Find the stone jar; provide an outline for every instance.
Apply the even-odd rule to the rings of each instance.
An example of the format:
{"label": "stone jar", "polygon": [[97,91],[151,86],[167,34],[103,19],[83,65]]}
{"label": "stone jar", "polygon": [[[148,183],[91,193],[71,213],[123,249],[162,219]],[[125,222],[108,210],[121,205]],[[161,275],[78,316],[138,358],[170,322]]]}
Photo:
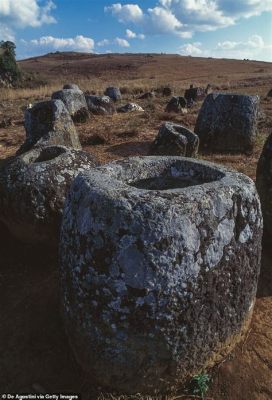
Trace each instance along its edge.
{"label": "stone jar", "polygon": [[70,149],[63,146],[49,146],[35,148],[18,157],[14,157],[4,162],[0,170],[0,219],[7,227],[13,235],[23,242],[35,244],[45,244],[51,246],[57,247],[59,242],[59,232],[65,198],[71,183],[78,174],[97,165],[96,161],[94,156],[86,152]]}
{"label": "stone jar", "polygon": [[104,94],[109,97],[115,102],[122,99],[122,97],[120,89],[117,87],[107,87]]}
{"label": "stone jar", "polygon": [[94,114],[103,115],[112,114],[116,113],[116,109],[110,97],[106,96],[102,96],[86,95],[85,97],[89,111]]}
{"label": "stone jar", "polygon": [[260,100],[259,96],[253,96],[224,93],[214,93],[208,95],[205,99],[199,112],[195,128],[195,133],[199,136],[200,142],[200,147],[208,151],[229,152],[236,152],[251,153],[255,144],[257,132],[257,124],[259,105]]}
{"label": "stone jar", "polygon": [[172,97],[170,101],[168,103],[165,109],[165,112],[172,112],[176,113],[188,111],[186,109],[187,105],[186,101],[183,97],[179,96],[174,96],[176,97]]}
{"label": "stone jar", "polygon": [[193,132],[181,125],[170,122],[166,122],[162,124],[156,137],[152,144],[151,143],[149,154],[152,155],[166,155],[177,156],[196,157],[198,152],[199,140],[198,136]]}
{"label": "stone jar", "polygon": [[60,254],[61,258],[61,291],[62,311],[69,340],[80,364],[99,384],[122,392],[139,393],[169,392],[192,376],[222,360],[242,337],[248,326],[253,309],[260,266],[262,227],[262,218],[259,200],[253,180],[244,175],[211,163],[179,157],[135,157],[96,168],[78,176],[74,181],[66,201],[61,232]]}
{"label": "stone jar", "polygon": [[84,93],[80,90],[76,89],[64,89],[57,91],[52,94],[52,99],[58,99],[62,101],[66,107],[71,116],[72,120],[75,122],[85,122],[89,117],[88,109]]}
{"label": "stone jar", "polygon": [[28,108],[25,112],[25,121],[26,139],[17,152],[18,155],[28,151],[35,146],[61,145],[77,149],[81,149],[81,146],[77,132],[73,122],[64,104],[61,100],[50,100],[37,103],[31,108]]}
{"label": "stone jar", "polygon": [[256,186],[260,197],[264,222],[264,226],[265,232],[264,238],[271,241],[272,235],[272,132],[267,139],[265,143],[260,157],[258,162],[256,174]]}

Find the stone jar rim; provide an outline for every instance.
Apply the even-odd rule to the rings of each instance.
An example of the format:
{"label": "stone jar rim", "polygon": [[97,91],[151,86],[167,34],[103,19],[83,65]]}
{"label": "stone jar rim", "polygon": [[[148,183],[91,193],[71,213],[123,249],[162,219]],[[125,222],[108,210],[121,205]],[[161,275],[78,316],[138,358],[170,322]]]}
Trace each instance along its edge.
{"label": "stone jar rim", "polygon": [[[93,169],[80,174],[87,186],[91,186],[98,187],[109,194],[112,190],[113,197],[119,191],[135,194],[140,193],[143,197],[146,193],[150,199],[151,195],[163,197],[169,197],[169,194],[180,195],[194,194],[196,195],[213,190],[218,191],[223,188],[239,188],[244,189],[248,186],[254,185],[253,181],[245,175],[217,164],[206,161],[177,156],[144,156],[140,157],[131,157],[126,159],[114,161],[108,164]],[[164,172],[167,176],[167,171],[171,173],[172,177],[181,178],[185,177],[188,178],[190,173],[192,179],[196,178],[200,176],[200,182],[192,185],[181,187],[166,189],[149,189],[138,187],[134,183],[145,179],[162,177]],[[203,182],[201,182],[201,168],[202,172]]]}

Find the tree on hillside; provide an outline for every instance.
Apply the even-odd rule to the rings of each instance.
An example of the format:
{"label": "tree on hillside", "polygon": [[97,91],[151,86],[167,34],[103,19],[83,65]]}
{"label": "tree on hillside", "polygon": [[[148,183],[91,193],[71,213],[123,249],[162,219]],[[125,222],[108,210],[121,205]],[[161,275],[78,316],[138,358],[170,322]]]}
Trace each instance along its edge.
{"label": "tree on hillside", "polygon": [[0,41],[0,80],[9,84],[15,84],[19,82],[21,78],[21,73],[15,59],[16,54],[15,51],[16,47],[14,43],[10,41]]}

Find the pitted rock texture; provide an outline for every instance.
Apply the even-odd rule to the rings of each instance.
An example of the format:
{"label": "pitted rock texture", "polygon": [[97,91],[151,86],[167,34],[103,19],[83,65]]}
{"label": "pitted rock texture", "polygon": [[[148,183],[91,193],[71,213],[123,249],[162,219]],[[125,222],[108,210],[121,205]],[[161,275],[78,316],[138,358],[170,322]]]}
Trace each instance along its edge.
{"label": "pitted rock texture", "polygon": [[233,347],[249,321],[254,302],[260,265],[262,226],[262,219],[259,200],[253,181],[244,175],[210,163],[179,157],[135,157],[97,168],[76,177],[66,201],[61,232],[61,293],[62,309],[67,333],[76,356],[83,368],[101,385],[129,393],[146,393],[170,391],[193,374],[221,360]]}
{"label": "pitted rock texture", "polygon": [[173,112],[177,113],[184,112],[186,111],[186,107],[187,105],[186,101],[183,97],[179,96],[175,96],[174,98],[173,96],[167,105],[165,111],[168,112]]}
{"label": "pitted rock texture", "polygon": [[[187,102],[187,106],[192,105],[192,103],[196,102],[205,98],[207,92],[206,92],[204,88],[198,87],[190,87],[190,88],[186,90],[184,96]],[[208,86],[207,87],[208,89]]]}
{"label": "pitted rock texture", "polygon": [[115,87],[108,87],[105,92],[105,95],[109,97],[114,101],[117,101],[122,99],[122,96],[119,88]]}
{"label": "pitted rock texture", "polygon": [[127,103],[127,104],[122,106],[117,109],[117,111],[123,113],[132,112],[139,111],[137,112],[142,112],[145,110],[142,107],[135,103]]}
{"label": "pitted rock texture", "polygon": [[75,126],[64,104],[61,100],[51,100],[37,103],[31,108],[27,108],[25,112],[25,122],[26,138],[25,143],[21,146],[17,152],[18,155],[30,150],[33,146],[48,145],[62,145],[76,149],[81,149],[81,146]]}
{"label": "pitted rock texture", "polygon": [[80,91],[80,89],[78,85],[74,84],[65,84],[63,87],[63,89],[71,89]]}
{"label": "pitted rock texture", "polygon": [[65,105],[72,118],[76,122],[85,122],[89,117],[88,109],[84,94],[81,90],[76,89],[63,89],[52,94],[52,99],[58,99],[62,101]]}
{"label": "pitted rock texture", "polygon": [[256,138],[257,123],[259,104],[259,96],[252,96],[233,94],[226,94],[218,93],[216,94],[209,94],[205,99],[199,113],[196,123],[195,132],[200,137],[200,146],[210,151],[229,152],[252,152]]}
{"label": "pitted rock texture", "polygon": [[106,115],[107,114],[114,114],[116,111],[115,107],[110,98],[111,97],[105,96],[99,96],[87,95],[86,98],[87,105],[90,112],[94,114]]}
{"label": "pitted rock texture", "polygon": [[177,156],[196,157],[198,152],[199,140],[198,136],[193,132],[186,128],[180,125],[169,122],[165,122],[160,128],[157,137],[151,145],[149,154],[154,155],[168,155]]}
{"label": "pitted rock texture", "polygon": [[24,242],[36,244],[41,243],[51,246],[57,247],[59,242],[59,231],[66,194],[73,180],[79,173],[96,166],[97,164],[94,156],[88,153],[67,148],[63,146],[49,146],[43,147],[35,148],[23,155],[6,160],[1,167],[0,172],[0,220],[7,225],[7,227],[15,237]]}
{"label": "pitted rock texture", "polygon": [[272,236],[272,132],[267,139],[264,145],[260,158],[258,162],[256,174],[256,184],[258,192],[260,197],[261,203],[264,222],[265,234],[265,239],[271,240]]}

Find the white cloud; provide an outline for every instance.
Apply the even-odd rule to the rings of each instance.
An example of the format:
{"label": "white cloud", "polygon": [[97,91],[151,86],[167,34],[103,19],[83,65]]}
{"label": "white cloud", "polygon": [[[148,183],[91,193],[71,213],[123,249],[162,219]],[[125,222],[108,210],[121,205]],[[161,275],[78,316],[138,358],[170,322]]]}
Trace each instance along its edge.
{"label": "white cloud", "polygon": [[7,25],[0,23],[0,36],[1,40],[8,41],[15,41],[15,37],[13,32]]}
{"label": "white cloud", "polygon": [[269,44],[265,43],[262,37],[258,35],[253,35],[246,40],[242,41],[231,41],[227,40],[222,42],[218,42],[217,45],[213,48],[208,49],[203,47],[203,45],[199,42],[189,43],[183,44],[178,50],[179,54],[185,55],[200,56],[207,57],[209,56],[217,58],[223,58],[246,59],[260,59],[270,61],[272,61],[272,43]]}
{"label": "white cloud", "polygon": [[117,3],[104,9],[110,12],[122,23],[132,23],[141,27],[145,34],[157,34],[172,33],[177,35],[182,38],[190,38],[197,31],[211,31],[230,26],[235,24],[239,19],[259,15],[264,12],[272,11],[272,0],[158,0],[157,6],[143,10],[136,4],[127,4],[123,5]]}
{"label": "white cloud", "polygon": [[272,11],[272,4],[271,0],[228,0],[229,1],[223,0],[217,0],[218,7],[224,11],[225,15],[230,15],[235,18],[239,18],[243,17],[248,18],[252,16],[257,16],[264,12]]}
{"label": "white cloud", "polygon": [[0,5],[0,22],[6,24],[10,24],[14,28],[34,27],[38,27],[44,24],[49,24],[55,22],[55,18],[49,14],[55,7],[54,3],[50,0],[43,6],[39,5],[37,0],[1,0]]}
{"label": "white cloud", "polygon": [[117,17],[120,22],[140,22],[143,17],[143,12],[141,8],[136,4],[131,4],[121,5],[120,3],[116,3],[104,8],[105,12],[110,12],[115,16]]}
{"label": "white cloud", "polygon": [[234,21],[232,17],[226,16],[222,10],[218,8],[217,0],[160,0],[160,4],[166,8],[172,11],[173,14],[188,27],[193,31],[197,30],[200,31],[205,31],[214,30],[218,28],[233,25]]}
{"label": "white cloud", "polygon": [[126,37],[132,39],[132,38],[136,38],[137,37],[136,33],[135,33],[132,31],[128,29],[126,31]]}
{"label": "white cloud", "polygon": [[46,2],[42,7],[39,0],[0,0],[0,35],[3,40],[15,40],[15,35],[14,31],[17,29],[21,29],[27,27],[39,27],[44,24],[50,24],[56,22],[55,18],[51,15],[51,11],[55,8],[55,4],[50,0]]}
{"label": "white cloud", "polygon": [[142,40],[145,39],[145,35],[143,34],[137,34],[129,29],[126,29],[126,37],[130,39],[132,39],[137,38]]}
{"label": "white cloud", "polygon": [[201,48],[202,44],[199,42],[196,42],[192,43],[187,43],[183,45],[179,48],[179,54],[184,55],[199,56],[203,55],[203,49]]}
{"label": "white cloud", "polygon": [[121,47],[130,47],[130,46],[129,42],[125,39],[123,39],[118,37],[114,40],[114,44],[115,44]]}
{"label": "white cloud", "polygon": [[261,36],[257,35],[253,35],[244,41],[229,41],[219,42],[215,49],[214,54],[218,56],[222,56],[228,58],[239,58],[260,59],[260,58],[272,61],[272,43],[266,44]]}
{"label": "white cloud", "polygon": [[30,43],[35,46],[45,47],[49,47],[58,50],[63,49],[76,50],[86,52],[92,52],[94,47],[94,40],[91,38],[85,37],[81,35],[77,35],[76,37],[72,38],[58,38],[50,36],[45,36],[38,39],[31,40]]}
{"label": "white cloud", "polygon": [[229,41],[219,42],[217,45],[216,49],[219,50],[226,50],[224,51],[233,50],[241,50],[246,51],[250,49],[252,50],[256,49],[258,50],[263,49],[265,45],[262,37],[258,35],[252,35],[248,40],[243,42],[243,41],[238,42],[234,41]]}
{"label": "white cloud", "polygon": [[110,44],[110,41],[108,39],[104,39],[102,40],[98,42],[97,41],[97,46],[101,47],[106,46]]}
{"label": "white cloud", "polygon": [[113,40],[104,39],[98,42],[97,41],[97,46],[101,47],[111,45],[116,45],[120,47],[130,47],[130,46],[129,42],[125,39],[123,39],[118,37]]}
{"label": "white cloud", "polygon": [[147,10],[148,14],[145,20],[145,31],[152,33],[166,33],[178,31],[182,26],[182,24],[175,16],[171,11],[160,7],[156,7],[154,8],[150,8]]}
{"label": "white cloud", "polygon": [[181,38],[184,39],[192,38],[193,34],[193,32],[187,31],[179,31],[181,32],[176,32],[176,35]]}

